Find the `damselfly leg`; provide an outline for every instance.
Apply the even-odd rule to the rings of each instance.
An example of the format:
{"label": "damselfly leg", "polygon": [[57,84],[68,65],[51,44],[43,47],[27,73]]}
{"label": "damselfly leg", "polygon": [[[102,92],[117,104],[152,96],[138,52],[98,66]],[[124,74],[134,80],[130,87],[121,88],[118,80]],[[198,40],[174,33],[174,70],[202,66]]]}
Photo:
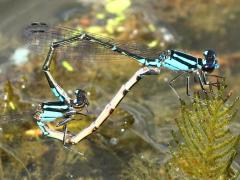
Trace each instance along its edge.
{"label": "damselfly leg", "polygon": [[201,88],[204,93],[207,93],[206,89],[204,87],[204,82],[202,77],[204,76],[200,76],[202,75],[198,72],[197,71],[197,75],[199,82]]}
{"label": "damselfly leg", "polygon": [[[224,77],[217,75],[215,75],[209,74],[205,72],[201,72],[201,75],[203,82],[204,85],[208,85],[211,93],[213,90],[213,86],[218,88],[219,90],[221,82],[218,80],[220,79],[224,80]],[[213,82],[208,81],[208,77],[213,77],[217,79],[215,80],[217,81]]]}
{"label": "damselfly leg", "polygon": [[191,96],[190,91],[190,78],[188,74],[186,82],[186,92],[187,96]]}
{"label": "damselfly leg", "polygon": [[219,87],[220,84],[219,79],[220,79],[224,81],[225,77],[217,75],[208,74],[207,73],[205,77],[206,77],[207,80],[207,77],[213,77],[217,79],[217,81],[215,82],[209,82],[206,84],[210,85],[211,83],[212,86]]}
{"label": "damselfly leg", "polygon": [[[179,78],[188,73],[189,72],[181,72],[183,73],[179,74],[169,81],[168,84],[172,90],[178,98],[178,99],[182,99],[181,98],[178,93],[173,86],[173,83]],[[189,86],[188,84],[187,86]]]}
{"label": "damselfly leg", "polygon": [[59,127],[60,126],[64,126],[72,120],[72,118],[65,118],[55,126]]}
{"label": "damselfly leg", "polygon": [[67,144],[66,143],[66,139],[67,131],[67,124],[64,124],[63,129],[64,134],[63,139],[63,145]]}
{"label": "damselfly leg", "polygon": [[[201,92],[202,91],[205,93],[207,93],[207,91],[204,86],[207,85],[208,85],[210,90],[210,86],[215,86],[216,86],[220,84],[218,80],[218,78],[223,78],[223,77],[215,75],[211,75],[205,74],[206,73],[200,71],[196,73],[196,78],[197,78],[196,80],[194,75],[194,78],[196,82],[198,82],[201,88]],[[183,76],[186,76],[186,94],[187,96],[191,96],[190,89],[190,77],[189,72],[182,72],[169,81],[169,83],[168,83],[170,87],[173,90],[174,94],[179,98],[177,99],[181,99],[181,98],[177,91],[173,86],[174,84],[178,79],[179,78]],[[208,82],[206,76],[218,77],[217,78],[217,82]]]}

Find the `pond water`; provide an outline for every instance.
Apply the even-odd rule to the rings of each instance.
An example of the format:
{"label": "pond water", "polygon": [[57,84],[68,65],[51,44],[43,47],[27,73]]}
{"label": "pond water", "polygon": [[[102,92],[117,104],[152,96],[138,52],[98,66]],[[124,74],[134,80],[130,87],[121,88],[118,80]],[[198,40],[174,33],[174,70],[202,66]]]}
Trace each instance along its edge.
{"label": "pond water", "polygon": [[[87,23],[91,21],[91,27],[97,21],[91,19],[95,12],[101,12],[101,7],[106,5],[97,1],[55,0],[50,1],[44,0],[40,1],[34,0],[0,0],[0,27],[1,99],[1,111],[5,116],[0,119],[0,147],[1,151],[0,172],[0,178],[7,179],[121,179],[127,179],[126,173],[138,173],[145,168],[143,161],[153,161],[161,176],[155,179],[167,179],[167,172],[164,165],[170,157],[169,146],[173,140],[172,131],[177,129],[174,120],[179,114],[179,102],[165,82],[172,78],[177,74],[163,70],[159,76],[147,76],[132,89],[105,123],[94,133],[76,145],[66,147],[59,141],[40,136],[32,116],[38,104],[45,101],[54,100],[41,69],[46,54],[36,54],[31,49],[27,49],[22,39],[24,27],[32,22],[39,21],[55,24],[64,23],[68,24]],[[195,22],[196,15],[189,17],[184,17],[193,12],[185,8],[186,14],[176,15],[173,8],[178,9],[182,4],[173,5],[161,0],[162,7],[158,5],[156,1],[133,1],[129,12],[138,14],[126,20],[125,26],[128,31],[117,34],[118,39],[127,41],[126,32],[137,32],[140,20],[146,18],[149,24],[154,24],[158,30],[154,35],[159,35],[159,40],[165,41],[161,48],[175,48],[186,49],[194,53],[200,54],[202,50],[213,46],[221,52],[221,61],[224,65],[220,72],[226,76],[231,87],[237,95],[239,76],[239,62],[235,60],[238,56],[239,41],[232,41],[236,36],[235,29],[240,23],[225,28],[221,31],[232,31],[231,37],[217,31],[213,28],[197,28]],[[77,132],[94,120],[104,107],[118,90],[140,67],[137,63],[124,57],[119,61],[107,61],[91,62],[72,60],[66,54],[65,58],[73,68],[71,72],[56,58],[54,64],[53,75],[70,95],[77,88],[82,88],[87,92],[90,103],[88,109],[90,116],[70,123],[69,127],[72,131]],[[235,19],[239,17],[238,12],[230,2],[226,8],[227,17]],[[139,39],[144,41],[150,37],[143,25],[139,27]],[[179,82],[176,86],[180,94],[184,97],[185,87],[183,82]],[[128,172],[128,166],[139,167],[137,172]],[[208,26],[212,21],[198,21],[200,27],[204,24]],[[164,40],[166,33],[174,38],[173,42],[168,42],[168,38]],[[105,54],[102,58],[114,59],[114,55]],[[228,58],[234,65],[224,62]],[[199,1],[200,7],[204,8],[201,1]],[[164,14],[165,18],[156,19]],[[139,15],[139,11],[145,9],[143,13]],[[228,13],[231,8],[234,14]],[[209,9],[214,7],[211,3]],[[178,21],[183,20],[183,25]],[[232,81],[233,74],[236,78]],[[220,38],[222,42],[217,43]],[[99,21],[98,25],[104,22]],[[215,25],[220,26],[221,22]],[[212,35],[212,39],[207,40]]]}

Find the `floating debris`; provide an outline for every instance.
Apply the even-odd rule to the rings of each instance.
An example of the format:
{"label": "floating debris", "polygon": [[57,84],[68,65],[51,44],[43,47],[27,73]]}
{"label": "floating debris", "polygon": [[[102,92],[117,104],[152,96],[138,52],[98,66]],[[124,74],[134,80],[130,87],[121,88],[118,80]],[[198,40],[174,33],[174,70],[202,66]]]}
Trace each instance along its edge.
{"label": "floating debris", "polygon": [[67,71],[72,72],[74,71],[74,68],[73,67],[68,61],[64,60],[63,62],[62,60],[62,65]]}
{"label": "floating debris", "polygon": [[28,59],[29,61],[28,56],[30,53],[29,49],[21,47],[21,48],[16,49],[12,56],[10,57],[10,61],[11,60],[13,64],[18,65],[22,65],[28,61]]}

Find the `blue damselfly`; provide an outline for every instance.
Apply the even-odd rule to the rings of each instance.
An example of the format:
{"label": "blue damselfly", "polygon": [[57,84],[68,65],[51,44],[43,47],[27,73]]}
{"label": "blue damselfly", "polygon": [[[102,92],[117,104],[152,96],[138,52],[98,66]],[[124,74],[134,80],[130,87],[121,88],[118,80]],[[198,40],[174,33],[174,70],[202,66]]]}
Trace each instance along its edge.
{"label": "blue damselfly", "polygon": [[[47,42],[48,44],[49,50],[44,63],[42,69],[46,77],[52,92],[59,100],[55,102],[48,102],[40,104],[35,117],[37,123],[44,135],[70,143],[76,143],[96,130],[110,115],[125,96],[133,85],[135,85],[144,75],[155,75],[159,74],[161,68],[179,72],[181,73],[170,81],[169,80],[169,85],[180,100],[180,97],[173,86],[173,82],[183,75],[187,75],[187,95],[189,95],[189,77],[191,73],[197,76],[202,89],[205,93],[204,85],[215,85],[218,83],[211,83],[207,82],[206,76],[211,76],[209,74],[219,67],[216,57],[216,53],[212,50],[207,50],[203,52],[204,58],[199,58],[177,50],[170,50],[158,51],[155,53],[149,49],[145,50],[137,50],[125,44],[117,43],[110,39],[102,37],[98,35],[92,34],[85,32],[80,32],[69,28],[63,27],[50,28],[46,23],[34,22],[26,28],[26,33],[31,39],[36,46],[37,49],[42,46],[45,47]],[[90,126],[84,129],[75,136],[67,132],[67,124],[75,114],[81,113],[81,110],[88,105],[88,101],[83,90],[79,89],[76,90],[76,99],[71,99],[63,89],[58,84],[50,73],[50,67],[55,51],[61,47],[69,47],[77,49],[80,59],[82,54],[87,52],[92,49],[96,51],[100,48],[114,53],[128,57],[135,60],[143,66],[143,67],[132,76],[126,84],[124,84],[98,117]],[[47,122],[55,121],[58,117],[64,120],[57,125],[64,125],[64,132],[60,132],[49,129],[46,125]],[[70,50],[64,53],[71,53]],[[100,59],[97,54],[96,59]]]}
{"label": "blue damselfly", "polygon": [[[103,37],[99,35],[89,33],[65,27],[58,26],[54,28],[49,27],[46,23],[35,22],[37,23],[33,23],[26,28],[26,33],[28,37],[30,37],[32,42],[36,44],[36,48],[42,47],[40,48],[46,47],[46,42],[50,46],[54,47],[55,51],[60,47],[72,46],[68,49],[64,53],[72,54],[71,53],[71,48],[75,49],[74,57],[76,54],[76,49],[78,49],[78,55],[81,60],[90,60],[90,56],[84,56],[83,54],[90,53],[94,54],[94,60],[102,61],[106,59],[101,56],[101,53],[110,53],[115,52],[116,59],[111,56],[111,60],[122,60],[118,55],[123,55],[135,60],[144,66],[162,68],[181,73],[169,81],[169,85],[179,99],[180,98],[173,86],[173,82],[183,75],[187,75],[187,95],[189,95],[189,75],[192,74],[196,75],[199,81],[201,87],[205,92],[204,85],[211,84],[207,81],[206,76],[213,76],[209,74],[219,67],[216,57],[215,51],[211,50],[207,50],[203,52],[203,58],[194,56],[178,50],[166,50],[150,49],[145,46],[138,45],[134,44],[117,42],[109,38]],[[211,83],[212,85],[216,85],[216,83]],[[222,77],[214,75],[214,77]]]}

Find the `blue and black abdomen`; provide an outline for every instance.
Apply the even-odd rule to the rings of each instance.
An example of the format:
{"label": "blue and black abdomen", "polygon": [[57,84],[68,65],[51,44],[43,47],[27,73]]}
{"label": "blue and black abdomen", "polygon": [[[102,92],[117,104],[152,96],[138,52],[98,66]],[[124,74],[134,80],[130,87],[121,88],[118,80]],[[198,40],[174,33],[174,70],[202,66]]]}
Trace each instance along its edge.
{"label": "blue and black abdomen", "polygon": [[40,104],[39,107],[36,112],[34,118],[42,122],[50,122],[56,120],[57,118],[61,118],[65,116],[63,115],[70,110],[68,105],[63,102],[59,101],[55,101],[57,102],[48,102]]}

